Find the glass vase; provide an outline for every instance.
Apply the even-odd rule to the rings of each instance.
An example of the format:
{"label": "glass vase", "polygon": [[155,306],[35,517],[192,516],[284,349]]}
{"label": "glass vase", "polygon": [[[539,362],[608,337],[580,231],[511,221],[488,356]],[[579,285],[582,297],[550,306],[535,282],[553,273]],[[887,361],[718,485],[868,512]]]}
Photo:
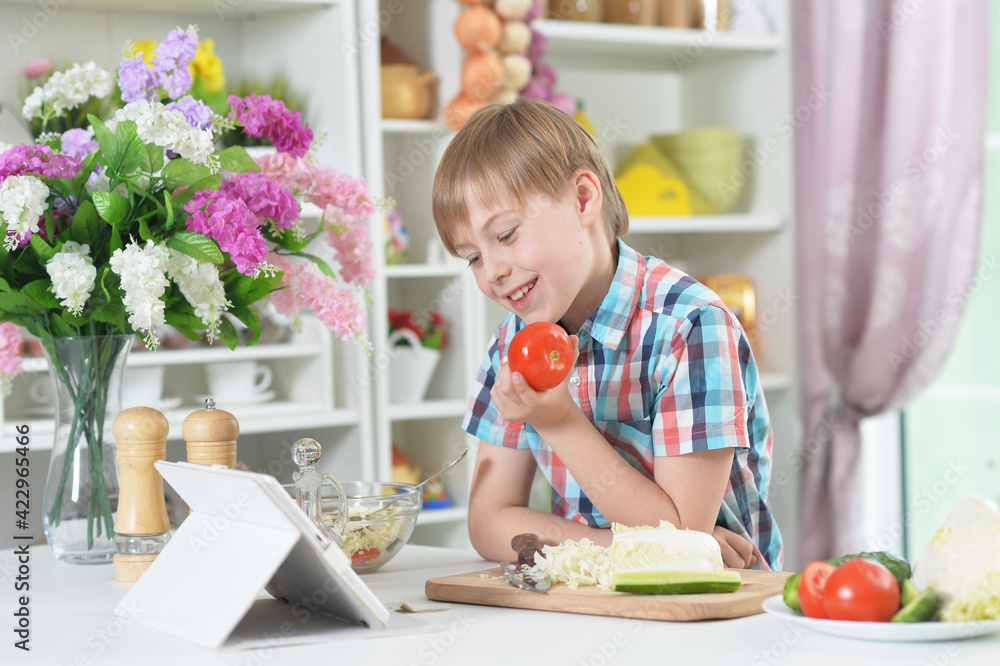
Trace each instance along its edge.
{"label": "glass vase", "polygon": [[127,356],[135,337],[129,335],[46,337],[42,342],[55,394],[55,422],[53,446],[43,501],[43,528],[54,557],[62,561],[81,564],[111,562],[115,551],[113,527],[119,492],[119,482],[112,425],[120,410],[122,383]]}

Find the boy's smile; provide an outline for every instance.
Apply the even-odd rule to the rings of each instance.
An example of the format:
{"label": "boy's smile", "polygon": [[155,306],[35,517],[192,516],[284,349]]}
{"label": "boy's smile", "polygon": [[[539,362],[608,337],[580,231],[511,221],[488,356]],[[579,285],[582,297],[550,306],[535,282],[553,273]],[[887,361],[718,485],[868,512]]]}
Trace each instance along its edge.
{"label": "boy's smile", "polygon": [[614,275],[615,266],[608,240],[599,216],[601,197],[599,186],[586,176],[577,175],[572,188],[568,186],[565,196],[555,200],[543,195],[526,195],[523,207],[512,197],[495,204],[484,204],[476,197],[468,196],[468,223],[455,249],[457,254],[468,261],[476,278],[478,288],[487,296],[528,323],[539,321],[560,323],[571,333],[576,333],[606,295]]}

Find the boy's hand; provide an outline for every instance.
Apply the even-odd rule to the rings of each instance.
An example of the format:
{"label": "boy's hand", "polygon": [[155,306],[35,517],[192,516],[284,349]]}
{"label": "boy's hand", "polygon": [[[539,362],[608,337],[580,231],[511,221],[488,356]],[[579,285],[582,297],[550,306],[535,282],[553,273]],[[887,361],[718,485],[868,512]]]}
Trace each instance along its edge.
{"label": "boy's hand", "polygon": [[[546,391],[536,391],[530,387],[522,374],[511,372],[509,364],[505,363],[501,367],[497,380],[491,390],[491,397],[496,408],[507,421],[529,423],[537,429],[557,424],[567,417],[573,409],[579,409],[568,390],[569,383],[574,371],[569,372],[560,384]],[[577,336],[571,335],[570,340],[574,350],[573,364],[574,368],[579,355],[578,340]]]}
{"label": "boy's hand", "polygon": [[757,560],[753,545],[749,540],[742,536],[721,526],[715,525],[712,535],[719,544],[721,549],[724,565],[730,568],[751,568]]}

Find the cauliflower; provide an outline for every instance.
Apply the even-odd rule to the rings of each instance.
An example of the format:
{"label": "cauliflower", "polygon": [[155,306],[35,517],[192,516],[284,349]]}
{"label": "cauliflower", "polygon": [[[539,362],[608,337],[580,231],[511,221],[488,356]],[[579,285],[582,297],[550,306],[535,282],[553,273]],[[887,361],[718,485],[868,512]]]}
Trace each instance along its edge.
{"label": "cauliflower", "polygon": [[994,502],[977,495],[970,495],[961,501],[951,512],[916,559],[911,580],[917,590],[932,589],[940,596],[942,603],[940,618],[945,621],[974,621],[1000,618],[1000,510]]}

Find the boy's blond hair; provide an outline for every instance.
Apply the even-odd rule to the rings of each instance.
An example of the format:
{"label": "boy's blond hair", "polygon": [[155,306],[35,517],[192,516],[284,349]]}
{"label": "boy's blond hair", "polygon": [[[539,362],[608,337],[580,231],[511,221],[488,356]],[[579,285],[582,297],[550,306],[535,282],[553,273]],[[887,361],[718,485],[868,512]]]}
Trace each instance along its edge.
{"label": "boy's blond hair", "polygon": [[469,196],[475,197],[480,205],[491,208],[504,204],[512,195],[523,208],[527,197],[538,193],[558,200],[567,193],[571,176],[579,169],[591,170],[598,178],[603,192],[603,216],[611,245],[628,231],[628,218],[626,208],[608,163],[594,138],[572,117],[548,103],[521,97],[511,104],[489,104],[472,115],[447,147],[437,170],[433,187],[433,213],[438,232],[446,248],[454,255],[461,230],[469,221]]}

